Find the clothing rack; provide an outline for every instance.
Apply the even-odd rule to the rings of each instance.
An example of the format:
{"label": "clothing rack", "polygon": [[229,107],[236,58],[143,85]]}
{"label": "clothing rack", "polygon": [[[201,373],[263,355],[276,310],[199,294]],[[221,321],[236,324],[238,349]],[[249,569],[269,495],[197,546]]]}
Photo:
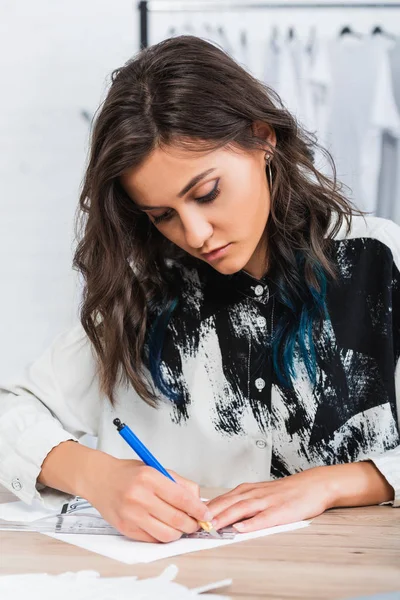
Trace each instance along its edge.
{"label": "clothing rack", "polygon": [[140,48],[148,47],[149,18],[149,14],[153,12],[161,13],[182,12],[219,12],[229,10],[239,10],[266,9],[270,10],[277,9],[328,9],[337,8],[346,9],[389,8],[396,9],[400,8],[400,3],[388,2],[366,2],[362,3],[330,2],[323,3],[319,2],[288,2],[284,1],[252,3],[236,2],[207,2],[183,1],[142,0],[138,3],[138,7],[140,18]]}

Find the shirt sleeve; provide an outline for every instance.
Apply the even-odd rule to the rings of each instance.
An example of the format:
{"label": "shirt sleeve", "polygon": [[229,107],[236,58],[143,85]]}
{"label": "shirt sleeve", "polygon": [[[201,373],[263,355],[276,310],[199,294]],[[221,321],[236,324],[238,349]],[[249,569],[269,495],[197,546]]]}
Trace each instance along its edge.
{"label": "shirt sleeve", "polygon": [[46,488],[37,483],[43,461],[51,450],[63,441],[71,440],[78,441],[84,434],[97,435],[102,402],[98,384],[97,367],[91,344],[80,323],[72,329],[59,335],[48,349],[36,360],[26,368],[25,373],[16,383],[0,386],[0,483],[15,494],[22,500],[30,504],[35,498],[47,506],[59,505],[68,495]]}
{"label": "shirt sleeve", "polygon": [[[395,507],[400,507],[400,446],[399,446],[382,454],[381,455],[373,456],[370,459],[375,465],[394,489],[394,500],[392,504]],[[400,358],[397,362],[397,366],[395,374],[396,397],[399,428],[400,430]],[[400,304],[398,308],[400,309]]]}
{"label": "shirt sleeve", "polygon": [[371,457],[370,459],[394,489],[394,500],[390,504],[394,507],[400,507],[400,445],[392,450],[386,452],[379,456]]}
{"label": "shirt sleeve", "polygon": [[[391,248],[393,256],[392,299],[393,345],[396,363],[395,364],[395,387],[397,411],[397,423],[400,432],[400,227],[389,221],[382,221],[386,226],[381,228],[377,237],[389,247]],[[400,507],[400,446],[381,454],[369,458],[376,466],[394,489],[395,492],[393,504],[394,507]]]}

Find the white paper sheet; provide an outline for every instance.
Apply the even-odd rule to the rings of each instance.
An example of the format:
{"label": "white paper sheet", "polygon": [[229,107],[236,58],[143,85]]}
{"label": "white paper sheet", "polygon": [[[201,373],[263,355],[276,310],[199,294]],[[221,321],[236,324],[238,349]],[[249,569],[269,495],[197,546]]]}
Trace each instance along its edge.
{"label": "white paper sheet", "polygon": [[[5,600],[12,600],[25,597],[29,589],[29,600],[58,600],[122,600],[161,600],[189,600],[208,590],[214,591],[231,585],[232,580],[225,580],[190,590],[182,585],[173,582],[178,572],[176,565],[170,565],[159,577],[139,580],[135,576],[112,578],[102,578],[96,571],[82,571],[75,573],[69,572],[61,575],[35,574],[12,575],[0,577],[0,599]],[[230,600],[227,596],[207,594],[207,600]]]}
{"label": "white paper sheet", "polygon": [[157,544],[137,542],[124,537],[111,536],[107,535],[51,534],[45,533],[44,535],[81,547],[85,549],[114,559],[127,564],[146,563],[179,555],[217,547],[265,536],[303,528],[309,525],[309,520],[270,528],[246,534],[238,534],[234,539],[226,540],[202,539],[183,539],[167,544]]}
{"label": "white paper sheet", "polygon": [[[214,548],[251,539],[298,529],[308,526],[311,521],[301,521],[294,523],[270,528],[246,534],[237,534],[234,539],[217,540],[211,539],[183,539],[167,544],[157,544],[138,542],[122,536],[80,534],[66,534],[44,533],[42,534],[128,564],[147,563],[166,558],[196,551]],[[35,513],[35,519],[55,513],[48,511],[36,503],[30,507],[21,502],[0,504],[0,520],[32,522],[31,511]]]}

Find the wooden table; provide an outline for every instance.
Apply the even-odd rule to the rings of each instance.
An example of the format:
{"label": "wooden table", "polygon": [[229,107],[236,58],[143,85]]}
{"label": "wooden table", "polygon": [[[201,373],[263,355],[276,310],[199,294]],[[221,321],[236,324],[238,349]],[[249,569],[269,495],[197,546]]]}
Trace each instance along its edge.
{"label": "wooden table", "polygon": [[[224,592],[235,600],[272,599],[336,600],[364,594],[400,590],[400,510],[389,507],[368,507],[362,508],[332,510],[314,519],[313,523],[307,528],[210,550],[179,556],[149,564],[127,565],[36,533],[26,532],[0,532],[0,574],[35,572],[59,573],[87,569],[97,570],[102,576],[136,575],[143,577],[158,575],[168,564],[175,563],[179,568],[178,582],[190,587],[226,578],[233,578],[233,585]],[[0,503],[16,498],[0,488]],[[210,497],[214,494],[209,490],[204,492]]]}

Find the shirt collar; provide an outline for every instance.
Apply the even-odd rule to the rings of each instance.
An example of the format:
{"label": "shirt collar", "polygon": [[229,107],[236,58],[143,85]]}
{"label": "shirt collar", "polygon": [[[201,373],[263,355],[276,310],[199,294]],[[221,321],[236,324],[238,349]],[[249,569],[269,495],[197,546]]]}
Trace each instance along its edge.
{"label": "shirt collar", "polygon": [[236,292],[258,303],[266,305],[273,294],[272,281],[265,275],[260,280],[242,270],[232,275],[226,275],[219,273],[208,265],[207,272],[207,277],[206,296],[210,293],[218,298],[218,301],[221,303],[234,301],[235,293],[231,292]]}
{"label": "shirt collar", "polygon": [[266,275],[259,280],[243,270],[236,273],[231,276],[231,282],[241,294],[255,301],[264,305],[268,303],[271,296],[272,295],[271,282]]}

